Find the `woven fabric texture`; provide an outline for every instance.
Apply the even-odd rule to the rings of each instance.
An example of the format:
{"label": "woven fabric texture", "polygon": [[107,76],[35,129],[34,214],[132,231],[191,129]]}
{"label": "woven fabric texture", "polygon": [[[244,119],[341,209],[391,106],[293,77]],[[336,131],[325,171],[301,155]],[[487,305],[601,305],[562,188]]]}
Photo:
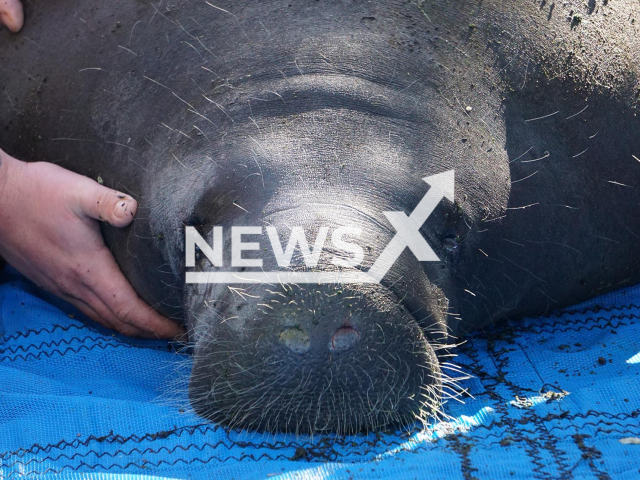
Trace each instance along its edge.
{"label": "woven fabric texture", "polygon": [[625,289],[543,318],[521,320],[467,337],[467,343],[459,348],[456,363],[474,378],[464,383],[474,397],[446,403],[445,410],[451,419],[411,433],[385,434],[339,438],[329,436],[301,437],[228,431],[189,412],[185,388],[191,362],[188,355],[176,353],[166,342],[136,340],[122,337],[82,319],[67,306],[52,299],[18,276],[5,275],[0,294],[0,478],[68,478],[127,479],[131,478],[274,479],[364,478],[402,479],[593,478],[599,479],[640,478],[640,425],[640,286]]}

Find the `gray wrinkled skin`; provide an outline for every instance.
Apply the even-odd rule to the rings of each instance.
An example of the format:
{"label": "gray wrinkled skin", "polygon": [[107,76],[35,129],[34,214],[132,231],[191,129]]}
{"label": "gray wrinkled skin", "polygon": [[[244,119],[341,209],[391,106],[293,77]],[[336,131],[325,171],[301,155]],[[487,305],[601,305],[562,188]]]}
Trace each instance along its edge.
{"label": "gray wrinkled skin", "polygon": [[[192,405],[199,414],[230,426],[269,431],[365,431],[426,421],[441,412],[441,399],[458,394],[457,370],[447,359],[462,333],[503,318],[542,314],[639,280],[640,201],[639,40],[640,6],[635,2],[574,1],[548,4],[526,0],[341,2],[329,1],[108,2],[60,0],[27,5],[28,24],[19,36],[0,32],[0,120],[2,147],[18,158],[55,162],[134,195],[140,203],[139,215],[129,230],[102,229],[118,262],[140,295],[164,314],[182,319],[188,325],[195,358],[189,390]],[[289,226],[304,226],[311,242],[322,225],[362,227],[359,243],[365,248],[364,270],[369,268],[395,233],[382,211],[412,211],[428,189],[421,178],[455,169],[456,202],[442,201],[420,230],[442,262],[421,263],[406,249],[380,285],[184,285],[184,226],[190,224],[206,235],[213,225],[223,225],[228,246],[231,226],[274,225],[285,242]],[[261,251],[266,271],[278,267],[270,251]],[[333,251],[327,248],[319,267],[328,270]],[[201,257],[195,271],[210,271],[213,267]],[[298,255],[290,268],[305,268]]]}

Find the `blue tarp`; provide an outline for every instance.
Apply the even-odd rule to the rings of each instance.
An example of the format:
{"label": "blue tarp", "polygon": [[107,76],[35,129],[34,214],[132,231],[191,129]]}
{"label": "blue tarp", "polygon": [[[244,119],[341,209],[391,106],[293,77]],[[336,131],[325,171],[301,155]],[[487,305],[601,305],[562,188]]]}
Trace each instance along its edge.
{"label": "blue tarp", "polygon": [[189,355],[175,352],[166,342],[133,340],[102,329],[45,294],[20,277],[8,275],[0,291],[0,478],[43,475],[53,478],[193,478],[248,479],[387,478],[391,479],[524,478],[640,478],[640,444],[633,444],[640,435],[640,286],[625,289],[543,318],[514,321],[505,326],[469,336],[467,343],[459,348],[456,363],[474,377],[464,384],[473,395],[462,404],[451,401],[444,408],[451,418],[410,434],[357,436],[342,438],[318,435],[313,438],[228,431],[189,412],[184,384],[190,370]]}

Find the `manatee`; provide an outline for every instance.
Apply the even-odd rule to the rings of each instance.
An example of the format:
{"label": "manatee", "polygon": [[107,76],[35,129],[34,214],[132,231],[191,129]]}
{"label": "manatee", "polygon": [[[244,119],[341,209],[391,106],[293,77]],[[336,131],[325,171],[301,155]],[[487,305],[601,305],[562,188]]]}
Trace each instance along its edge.
{"label": "manatee", "polygon": [[140,206],[133,226],[121,231],[104,224],[101,230],[121,268],[140,296],[164,315],[181,319],[187,327],[194,358],[188,396],[196,413],[227,426],[262,431],[350,433],[410,426],[442,415],[444,400],[465,394],[453,356],[465,333],[508,318],[541,315],[639,281],[640,199],[640,56],[640,6],[637,2],[496,0],[386,1],[381,2],[216,0],[202,2],[62,1],[27,3],[25,29],[16,35],[0,31],[0,121],[2,148],[20,160],[53,162],[136,197]]}

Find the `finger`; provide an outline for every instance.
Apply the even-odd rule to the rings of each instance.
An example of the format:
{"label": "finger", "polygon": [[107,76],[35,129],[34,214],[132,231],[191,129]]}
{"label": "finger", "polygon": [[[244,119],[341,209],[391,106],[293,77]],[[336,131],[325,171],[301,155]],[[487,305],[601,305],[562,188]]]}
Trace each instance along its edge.
{"label": "finger", "polygon": [[156,338],[153,332],[149,332],[117,320],[111,312],[96,295],[89,291],[82,296],[85,298],[80,298],[73,295],[66,294],[62,296],[66,301],[77,308],[85,315],[92,320],[107,328],[114,330],[124,335],[139,338]]}
{"label": "finger", "polygon": [[143,330],[148,333],[149,338],[172,339],[181,337],[186,333],[184,328],[178,324],[162,316],[137,296],[134,290],[126,283],[129,289],[125,290],[123,285],[117,296],[112,296],[114,301],[111,305],[103,299],[112,312],[119,321],[134,326]]}
{"label": "finger", "polygon": [[98,220],[107,222],[116,227],[123,227],[131,223],[137,211],[137,201],[130,196],[118,191],[103,186],[88,178],[84,177],[77,189],[77,206],[76,213]]}
{"label": "finger", "polygon": [[[5,159],[10,160],[15,160],[15,158],[8,154],[3,150],[0,147],[0,162],[4,161]],[[1,3],[4,0],[0,0]],[[0,9],[1,11],[1,7]]]}
{"label": "finger", "polygon": [[[24,273],[26,277],[41,288],[55,295],[74,306],[90,319],[103,326],[120,332],[126,335],[144,337],[148,337],[149,333],[126,324],[122,324],[122,328],[118,328],[118,322],[111,312],[95,294],[87,287],[77,283],[73,293],[61,285],[57,285],[55,280],[41,272],[29,272],[29,268],[20,268],[20,264],[15,267]],[[63,290],[59,289],[62,286]]]}
{"label": "finger", "polygon": [[17,32],[22,28],[24,21],[24,17],[23,6],[19,0],[0,0],[0,22],[7,26],[12,32]]}
{"label": "finger", "polygon": [[93,267],[93,271],[100,270],[108,274],[92,277],[91,287],[94,292],[102,301],[118,321],[134,326],[152,334],[157,338],[174,338],[182,335],[186,332],[183,327],[161,315],[142,300],[138,296],[120,270],[108,249],[105,248],[95,259],[100,267]]}
{"label": "finger", "polygon": [[159,339],[179,339],[185,337],[186,331],[183,327],[161,315],[139,298],[122,273],[108,250],[104,248],[105,258],[101,261],[111,263],[110,268],[102,269],[108,274],[95,278],[91,285],[85,284],[85,290],[81,298],[76,301],[85,302],[94,313],[89,312],[87,315],[95,321],[126,335],[140,338]]}

